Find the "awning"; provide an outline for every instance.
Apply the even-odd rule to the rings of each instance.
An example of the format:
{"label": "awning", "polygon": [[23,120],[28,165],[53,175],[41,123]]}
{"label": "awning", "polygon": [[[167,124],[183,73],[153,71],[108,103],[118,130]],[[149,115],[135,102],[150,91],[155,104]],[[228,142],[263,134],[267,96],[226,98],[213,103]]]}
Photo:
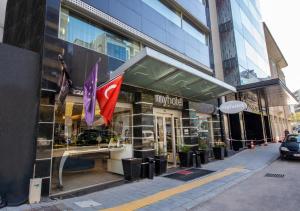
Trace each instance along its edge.
{"label": "awning", "polygon": [[236,89],[224,82],[219,80],[181,62],[147,47],[145,47],[141,52],[118,68],[111,74],[111,78],[124,73],[124,84],[132,86],[146,89],[162,93],[181,97],[195,101],[204,101],[216,98],[236,91]]}
{"label": "awning", "polygon": [[237,87],[237,91],[259,90],[263,90],[265,93],[268,103],[269,107],[283,106],[299,104],[297,100],[293,94],[280,79],[276,78],[275,79],[271,79],[259,82],[249,84],[240,86]]}

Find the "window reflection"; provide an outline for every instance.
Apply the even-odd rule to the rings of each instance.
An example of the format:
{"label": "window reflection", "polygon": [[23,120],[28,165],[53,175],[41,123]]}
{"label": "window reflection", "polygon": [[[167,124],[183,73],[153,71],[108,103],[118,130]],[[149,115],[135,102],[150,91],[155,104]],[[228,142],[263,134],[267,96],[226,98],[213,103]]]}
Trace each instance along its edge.
{"label": "window reflection", "polygon": [[207,44],[207,39],[205,35],[205,34],[200,31],[194,26],[193,25],[190,21],[185,18],[183,18],[182,25],[183,30],[184,30],[199,41],[203,43],[203,44]]}
{"label": "window reflection", "polygon": [[[171,8],[172,7],[167,6],[163,1],[159,0],[143,0],[144,3],[151,7],[166,18],[188,33],[203,44],[208,45],[207,35],[199,30],[197,26],[196,26],[189,20],[185,17],[182,18],[182,16],[181,12]],[[205,5],[205,1],[200,1]]]}
{"label": "window reflection", "polygon": [[143,0],[143,2],[147,4],[147,5],[151,7],[159,13],[178,26],[181,27],[181,18],[180,13],[175,10],[174,10],[170,8],[164,4],[159,0]]}
{"label": "window reflection", "polygon": [[131,128],[132,120],[131,122],[132,112],[130,106],[124,107],[123,106],[128,104],[122,104],[118,103],[115,110],[112,123],[108,128],[103,125],[103,121],[100,115],[100,109],[96,103],[95,120],[92,127],[88,127],[84,118],[84,112],[83,108],[82,97],[68,96],[65,105],[61,108],[57,108],[55,114],[55,129],[54,134],[55,138],[54,143],[54,149],[59,148],[71,149],[73,147],[77,148],[79,146],[95,146],[100,148],[115,147],[118,145],[113,145],[113,142],[118,142],[119,145],[124,144],[131,144]]}
{"label": "window reflection", "polygon": [[111,33],[71,13],[68,9],[61,8],[59,38],[64,40],[75,44],[98,52],[116,58],[120,60],[125,61],[131,58],[135,55],[140,51],[140,44],[137,42],[128,40],[120,36]]}

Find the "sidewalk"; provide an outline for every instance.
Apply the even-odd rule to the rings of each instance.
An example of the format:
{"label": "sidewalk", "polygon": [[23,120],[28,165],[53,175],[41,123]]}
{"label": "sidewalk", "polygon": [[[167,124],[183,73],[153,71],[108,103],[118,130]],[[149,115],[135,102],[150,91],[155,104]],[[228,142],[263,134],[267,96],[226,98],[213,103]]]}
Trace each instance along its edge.
{"label": "sidewalk", "polygon": [[267,146],[263,146],[250,150],[245,150],[231,157],[224,160],[212,162],[202,167],[204,169],[217,171],[207,176],[187,182],[171,179],[164,177],[156,177],[152,180],[146,179],[97,192],[82,196],[63,200],[52,201],[47,203],[43,203],[32,205],[25,205],[15,208],[7,208],[3,210],[24,210],[28,211],[51,210],[82,210],[86,211],[99,210],[116,207],[110,210],[119,210],[119,211],[136,209],[141,211],[158,210],[170,210],[174,211],[185,210],[192,208],[201,203],[210,199],[234,185],[244,180],[256,172],[260,170],[278,158],[278,152],[279,144],[270,144]]}

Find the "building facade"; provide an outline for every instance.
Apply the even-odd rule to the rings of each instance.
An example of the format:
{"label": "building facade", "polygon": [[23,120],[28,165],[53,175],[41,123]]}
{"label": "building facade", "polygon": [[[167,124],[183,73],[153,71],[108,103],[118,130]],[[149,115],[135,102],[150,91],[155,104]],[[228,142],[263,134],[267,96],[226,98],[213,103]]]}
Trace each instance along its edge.
{"label": "building facade", "polygon": [[[283,132],[288,126],[286,117],[280,117],[280,127],[274,135],[272,129],[270,117],[270,109],[287,104],[287,96],[293,99],[291,92],[286,87],[282,81],[284,76],[281,69],[275,70],[273,62],[268,51],[265,34],[259,7],[259,2],[254,0],[246,0],[242,1],[234,0],[217,0],[218,21],[219,25],[221,49],[223,64],[225,82],[234,85],[237,89],[237,93],[226,96],[226,101],[237,100],[245,102],[248,106],[247,110],[238,114],[227,115],[228,133],[230,139],[237,140],[255,140],[261,142],[268,140],[269,142],[276,137],[278,137],[279,131]],[[276,94],[277,102],[273,99]]]}
{"label": "building facade", "polygon": [[[118,0],[9,0],[7,6],[4,34],[5,52],[9,45],[14,46],[13,50],[21,49],[32,52],[39,65],[35,78],[37,79],[36,98],[32,97],[30,102],[37,107],[31,108],[37,113],[30,115],[35,118],[29,137],[24,138],[23,152],[29,154],[31,158],[23,159],[22,155],[17,153],[18,149],[8,144],[0,148],[16,155],[16,159],[28,161],[23,165],[27,176],[17,179],[22,182],[23,189],[4,190],[0,188],[0,195],[9,195],[8,203],[19,203],[26,200],[29,178],[38,178],[42,180],[42,195],[55,197],[79,191],[117,184],[123,179],[122,158],[165,156],[169,167],[179,166],[178,152],[185,146],[196,147],[203,142],[211,148],[216,141],[224,141],[228,138],[240,140],[245,139],[265,140],[273,138],[269,108],[276,104],[268,96],[270,91],[267,87],[277,87],[279,94],[283,92],[278,81],[272,79],[261,16],[256,1],[218,0],[135,0],[128,1]],[[95,120],[92,126],[86,126],[83,105],[83,84],[95,63],[99,63],[98,82],[99,87],[122,73],[124,80],[110,126],[104,126],[99,107],[95,108]],[[63,104],[58,99],[60,77],[62,73],[58,55],[62,55],[72,82],[72,87]],[[246,102],[248,106],[247,111],[232,115],[222,114],[218,108],[223,101],[240,100]],[[7,187],[12,182],[7,174],[0,184]],[[22,201],[14,196],[22,191]],[[31,109],[26,107],[23,112],[27,112]],[[21,167],[17,162],[11,165]],[[15,138],[11,133],[7,137]],[[20,69],[10,66],[16,71]]]}
{"label": "building facade", "polygon": [[[4,43],[30,50],[40,55],[40,84],[38,106],[39,104],[35,136],[27,140],[36,144],[36,153],[32,161],[33,167],[32,178],[42,178],[42,195],[52,197],[88,188],[93,188],[109,183],[117,183],[122,180],[122,158],[161,155],[166,156],[169,168],[179,165],[178,152],[183,146],[198,147],[200,140],[211,147],[215,142],[224,140],[223,120],[217,108],[221,102],[219,97],[235,92],[235,88],[223,81],[222,63],[219,55],[219,62],[213,52],[219,48],[211,43],[218,35],[218,27],[211,28],[209,1],[192,1],[178,0],[174,1],[144,0],[125,1],[119,0],[90,1],[86,0],[65,0],[27,1],[8,1],[6,18],[17,17],[12,21],[5,21]],[[84,81],[95,63],[99,61],[98,86],[120,74],[124,74],[124,80],[111,125],[107,127],[103,126],[99,108],[96,106],[94,126],[88,127],[84,120],[82,89]],[[61,73],[61,66],[57,59],[59,53],[63,56],[72,80],[72,88],[63,105],[57,99],[59,90],[58,83]],[[28,28],[23,22],[36,26]],[[33,6],[38,9],[32,10]]]}
{"label": "building facade", "polygon": [[[282,102],[275,105],[269,107],[270,122],[273,136],[273,139],[278,141],[283,139],[285,130],[292,132],[292,126],[290,118],[292,113],[289,105],[283,102],[290,100],[283,96],[279,96]],[[284,87],[286,86],[285,75],[284,76],[283,68],[287,67],[288,65],[281,51],[272,35],[270,31],[265,23],[263,23],[266,41],[269,61],[271,73],[271,78],[274,79],[280,80]]]}

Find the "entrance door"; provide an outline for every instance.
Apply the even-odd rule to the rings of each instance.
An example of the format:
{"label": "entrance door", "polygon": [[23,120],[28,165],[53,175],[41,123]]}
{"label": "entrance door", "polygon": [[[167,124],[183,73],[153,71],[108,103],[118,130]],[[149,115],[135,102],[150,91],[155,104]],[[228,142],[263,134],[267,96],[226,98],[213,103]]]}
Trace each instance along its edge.
{"label": "entrance door", "polygon": [[155,109],[154,115],[155,117],[155,122],[156,152],[157,154],[167,156],[168,163],[168,167],[176,167],[177,163],[178,158],[177,160],[178,155],[177,154],[179,147],[181,143],[181,133],[180,112],[176,111],[161,109]]}

